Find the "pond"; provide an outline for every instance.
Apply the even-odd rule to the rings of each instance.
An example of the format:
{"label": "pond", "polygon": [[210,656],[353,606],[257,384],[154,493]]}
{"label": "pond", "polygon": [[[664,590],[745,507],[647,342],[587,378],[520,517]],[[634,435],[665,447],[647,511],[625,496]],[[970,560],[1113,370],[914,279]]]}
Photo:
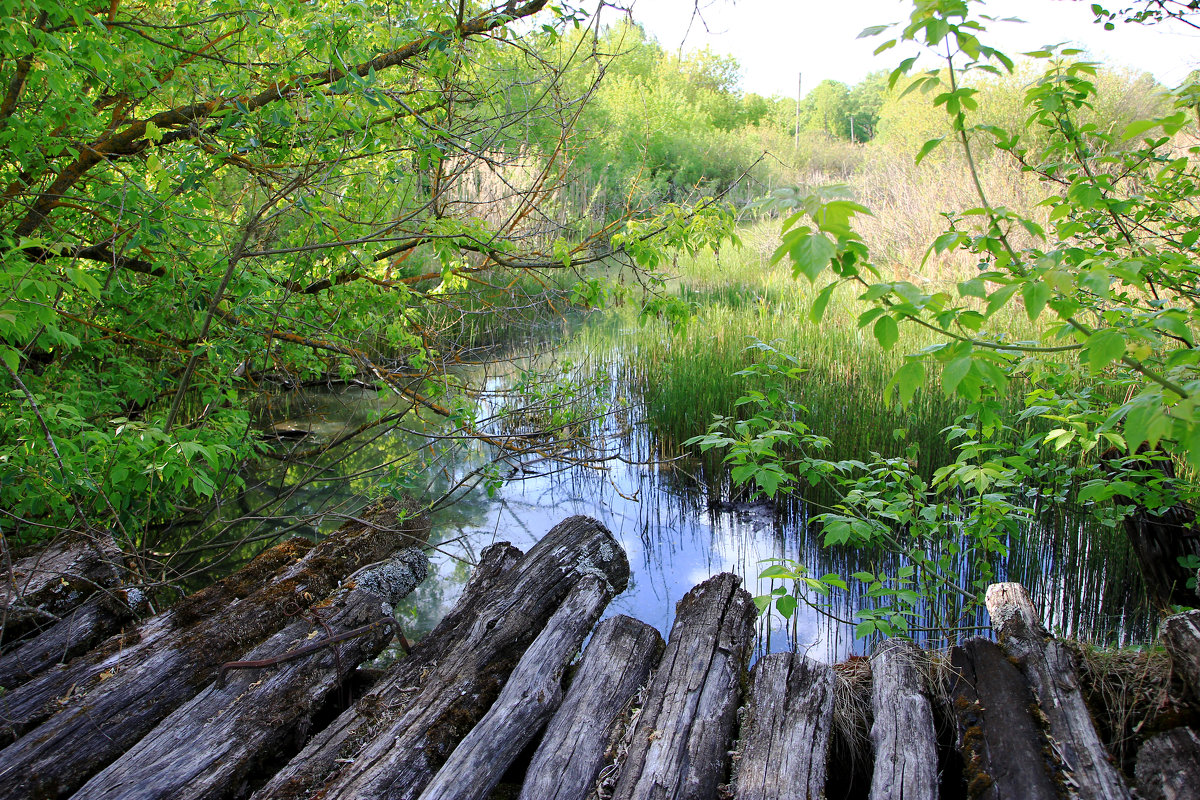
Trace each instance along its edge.
{"label": "pond", "polygon": [[[549,355],[542,341],[512,351],[503,359],[474,367],[473,384],[486,387],[473,410],[498,426],[512,417],[498,413],[511,401],[508,391],[538,368],[552,363],[559,382],[571,377],[598,390],[606,405],[586,430],[604,466],[534,458],[504,467],[508,483],[462,492],[433,515],[433,557],[436,573],[399,610],[412,637],[429,630],[454,604],[482,548],[503,540],[526,550],[565,516],[585,514],[601,520],[625,547],[632,567],[631,586],[610,605],[606,615],[627,614],[669,632],[676,602],[694,585],[723,570],[739,574],[752,594],[767,594],[775,584],[757,578],[767,559],[784,557],[803,563],[815,575],[851,572],[870,562],[870,556],[822,547],[819,533],[808,524],[814,510],[802,502],[727,502],[702,474],[701,463],[662,438],[646,422],[641,400],[624,367],[634,332],[609,324],[601,336],[594,331]],[[1119,531],[1104,530],[1056,509],[1040,515],[997,567],[1001,579],[1022,581],[1043,611],[1050,631],[1110,644],[1148,641],[1153,628],[1132,556]],[[261,474],[252,498],[287,496],[281,514],[313,519],[326,510],[347,510],[390,483],[437,497],[480,469],[486,460],[478,447],[450,448],[410,415],[357,440],[352,450]],[[314,435],[294,446],[300,450],[408,406],[407,401],[361,386],[304,389],[271,398],[272,418]],[[837,661],[868,648],[841,619],[852,618],[859,597],[843,596],[800,607],[788,623],[776,614],[759,619],[758,653],[796,648],[820,660]],[[413,454],[420,454],[425,485],[412,486]],[[986,627],[987,618],[975,617],[968,623]]]}

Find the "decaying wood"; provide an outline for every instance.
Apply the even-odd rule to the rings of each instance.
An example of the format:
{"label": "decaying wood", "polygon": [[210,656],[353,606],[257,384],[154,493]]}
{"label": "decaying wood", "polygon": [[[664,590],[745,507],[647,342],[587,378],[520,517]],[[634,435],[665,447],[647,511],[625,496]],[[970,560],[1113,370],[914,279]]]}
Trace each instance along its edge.
{"label": "decaying wood", "polygon": [[137,589],[110,588],[95,592],[78,607],[64,614],[59,622],[32,638],[15,644],[11,650],[0,657],[0,685],[9,690],[15,689],[57,664],[64,663],[87,651],[149,610],[145,595]]}
{"label": "decaying wood", "polygon": [[1041,711],[1045,715],[1052,748],[1062,761],[1068,777],[1080,797],[1122,800],[1131,796],[1117,770],[1111,762],[1086,706],[1079,687],[1077,666],[1072,652],[1051,637],[1045,629],[1024,588],[1015,582],[990,585],[986,594],[986,604],[995,630],[1004,650],[1015,659],[1030,684]]}
{"label": "decaying wood", "polygon": [[4,544],[0,541],[0,597],[0,642],[8,644],[56,623],[62,615],[79,606],[96,590],[118,585],[122,574],[121,554],[110,533],[97,531],[88,533],[73,532],[52,543],[36,554],[16,560],[9,569],[8,553],[3,552]]}
{"label": "decaying wood", "polygon": [[654,628],[640,621],[621,615],[602,622],[597,628],[571,682],[562,705],[551,721],[527,770],[519,800],[584,800],[605,764],[605,755],[622,717],[640,687],[645,685],[663,650],[663,640]]}
{"label": "decaying wood", "polygon": [[[629,565],[619,544],[601,524],[586,517],[572,517],[555,526],[518,564],[506,570],[489,567],[493,580],[473,581],[453,611],[365,697],[322,731],[254,797],[273,800],[308,796],[317,790],[327,800],[338,798],[403,800],[418,797],[455,747],[487,711],[526,648],[573,587],[589,574],[607,581],[615,593],[622,590],[628,582]],[[505,560],[507,551],[488,549],[495,559]]]}
{"label": "decaying wood", "polygon": [[1200,609],[1169,616],[1161,625],[1161,640],[1171,656],[1173,670],[1181,677],[1193,697],[1200,698]]}
{"label": "decaying wood", "polygon": [[870,794],[871,800],[935,800],[939,794],[937,750],[932,708],[921,667],[926,655],[911,641],[890,639],[877,646],[871,656],[873,722],[870,735],[874,746],[874,766]]}
{"label": "decaying wood", "polygon": [[[149,800],[153,798],[196,800],[230,796],[258,763],[297,750],[316,710],[330,693],[338,688],[359,663],[378,654],[395,632],[390,609],[426,578],[429,562],[419,548],[408,548],[385,562],[365,568],[327,601],[312,609],[322,624],[299,619],[244,656],[243,661],[277,661],[276,666],[230,674],[225,682],[211,684],[193,699],[178,708],[115,762],[96,775],[73,796],[77,800]],[[344,641],[322,647],[297,658],[278,660],[280,655],[310,650],[317,644],[333,640],[348,633],[358,633]]]}
{"label": "decaying wood", "polygon": [[[174,709],[191,698],[216,676],[220,666],[280,629],[307,606],[330,593],[350,573],[428,535],[427,523],[415,519],[397,522],[398,504],[387,500],[314,546],[293,542],[253,562],[246,569],[137,626],[127,637],[115,638],[61,670],[48,672],[0,698],[0,713],[11,731],[28,733],[0,753],[0,795],[10,799],[64,797],[128,749]],[[29,732],[31,724],[40,719],[47,720]]]}
{"label": "decaying wood", "polygon": [[1140,796],[1143,800],[1188,800],[1200,796],[1200,736],[1188,728],[1177,728],[1147,740],[1138,752],[1135,770]]}
{"label": "decaying wood", "polygon": [[963,757],[969,798],[989,800],[1056,800],[1059,796],[1051,770],[1058,771],[1048,754],[1048,743],[1032,713],[1033,696],[1021,671],[1009,661],[997,645],[984,639],[974,639],[951,650],[951,663],[955,677],[952,689],[953,705],[958,727],[958,745]]}
{"label": "decaying wood", "polygon": [[693,588],[677,605],[675,622],[660,667],[647,690],[647,700],[640,713],[613,795],[614,800],[647,800],[665,798],[684,800],[708,800],[716,795],[718,785],[726,780],[743,675],[753,636],[755,609],[749,594],[740,588],[740,578],[725,572]]}
{"label": "decaying wood", "polygon": [[762,657],[755,665],[750,696],[742,726],[741,757],[737,765],[733,796],[738,800],[771,800],[784,797],[815,800],[824,796],[826,781],[826,763],[833,718],[834,674],[830,666],[812,661],[800,654],[776,653]]}
{"label": "decaying wood", "polygon": [[541,730],[561,704],[563,693],[562,683],[564,671],[612,597],[611,586],[596,576],[587,575],[570,593],[523,655],[495,702],[480,721],[455,749],[420,796],[422,800],[485,800],[500,781],[508,767]]}

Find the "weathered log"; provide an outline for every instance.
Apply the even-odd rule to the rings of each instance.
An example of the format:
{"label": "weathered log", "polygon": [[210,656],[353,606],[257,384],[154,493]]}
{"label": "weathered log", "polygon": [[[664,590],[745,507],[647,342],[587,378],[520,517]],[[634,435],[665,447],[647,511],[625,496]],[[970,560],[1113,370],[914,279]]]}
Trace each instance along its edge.
{"label": "weathered log", "polygon": [[1200,796],[1200,736],[1188,728],[1177,728],[1156,736],[1146,741],[1138,752],[1135,771],[1140,797],[1144,800],[1189,800]]}
{"label": "weathered log", "polygon": [[1059,796],[1051,770],[1058,771],[1047,755],[1048,743],[1031,711],[1033,697],[1025,678],[994,643],[983,639],[973,639],[951,650],[951,662],[955,677],[951,691],[958,730],[958,745],[963,757],[969,799],[982,798],[989,800],[1056,800]]}
{"label": "weathered log", "polygon": [[675,622],[660,667],[647,690],[647,699],[640,713],[613,794],[614,800],[644,800],[663,798],[697,800],[715,797],[718,785],[726,780],[742,680],[753,636],[755,610],[749,594],[740,588],[740,578],[725,572],[698,585],[677,603]]}
{"label": "weathered log", "polygon": [[1045,717],[1051,742],[1079,796],[1112,799],[1130,798],[1130,793],[1119,773],[1110,760],[1081,694],[1074,654],[1046,631],[1023,586],[1014,582],[990,585],[986,594],[986,604],[1000,643],[1008,655],[1014,658],[1026,678]]}
{"label": "weathered log", "polygon": [[1200,609],[1169,616],[1162,624],[1160,633],[1163,644],[1171,655],[1172,669],[1179,675],[1194,698],[1200,699]]}
{"label": "weathered log", "polygon": [[336,690],[359,663],[378,654],[395,632],[391,608],[426,578],[429,562],[420,549],[408,548],[387,561],[365,568],[314,610],[322,624],[299,619],[241,658],[242,662],[277,662],[266,667],[232,671],[226,680],[211,684],[193,699],[178,708],[121,757],[96,775],[73,796],[77,800],[148,800],[155,798],[194,800],[229,797],[258,763],[298,749],[315,712],[330,693]]}
{"label": "weathered log", "polygon": [[777,653],[761,657],[753,671],[752,688],[743,724],[741,755],[736,772],[733,795],[738,800],[768,800],[785,797],[815,800],[824,796],[826,781],[826,764],[833,718],[834,674],[830,666],[812,661],[800,654]]}
{"label": "weathered log", "polygon": [[486,800],[513,761],[543,728],[560,705],[563,697],[562,678],[566,667],[612,597],[610,585],[589,574],[574,588],[521,658],[495,702],[480,721],[455,749],[420,796],[424,800]]}
{"label": "weathered log", "polygon": [[622,716],[660,658],[664,646],[661,636],[652,626],[622,615],[605,621],[598,626],[571,682],[562,705],[551,721],[527,770],[519,800],[584,800],[605,764],[605,754],[616,733]]}
{"label": "weathered log", "polygon": [[[456,746],[487,711],[526,648],[573,587],[586,576],[593,575],[608,581],[616,594],[627,585],[629,570],[624,551],[603,525],[587,517],[572,517],[555,526],[518,564],[504,571],[489,567],[495,580],[472,582],[453,611],[365,697],[314,738],[294,759],[254,796],[272,800],[306,796],[319,789],[326,800],[337,798],[407,800],[418,796]],[[489,551],[497,559],[506,559],[506,551]]]}
{"label": "weathered log", "polygon": [[[7,645],[57,622],[62,615],[79,606],[96,590],[118,585],[121,577],[121,553],[109,531],[73,532],[55,541],[36,554],[17,560],[10,565],[0,562],[3,579],[0,583],[0,641]],[[0,548],[7,546],[0,542]]]}
{"label": "weathered log", "polygon": [[890,639],[877,646],[871,656],[873,722],[870,735],[874,746],[874,766],[870,794],[871,800],[931,800],[939,797],[938,758],[932,708],[921,666],[924,655],[918,646],[907,640]]}
{"label": "weathered log", "polygon": [[[232,583],[210,593],[201,592],[137,627],[127,639],[115,638],[63,669],[46,673],[0,699],[0,712],[11,727],[28,726],[30,719],[50,718],[0,753],[0,795],[10,799],[64,797],[122,754],[173,710],[196,695],[216,675],[221,665],[282,628],[295,614],[333,590],[339,581],[360,567],[384,557],[426,533],[428,525],[411,519],[397,525],[398,503],[387,501],[310,548],[301,559],[276,571],[268,568],[306,548],[297,546],[251,564],[246,573],[232,576]],[[14,707],[23,713],[15,720],[11,717]]]}
{"label": "weathered log", "polygon": [[59,663],[65,663],[87,651],[149,610],[146,596],[137,589],[112,588],[95,592],[77,608],[64,614],[61,620],[34,638],[15,644],[12,650],[0,657],[0,685],[11,691]]}

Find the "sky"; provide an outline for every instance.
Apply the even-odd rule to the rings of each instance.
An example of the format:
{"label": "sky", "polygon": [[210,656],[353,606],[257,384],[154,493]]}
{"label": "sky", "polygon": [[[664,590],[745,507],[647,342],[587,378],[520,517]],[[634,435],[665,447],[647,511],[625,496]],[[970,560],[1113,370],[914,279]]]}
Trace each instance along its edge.
{"label": "sky", "polygon": [[[909,53],[898,47],[874,57],[871,53],[884,38],[856,39],[862,28],[906,19],[910,5],[899,0],[700,0],[705,23],[692,19],[696,0],[635,0],[632,14],[667,50],[688,52],[708,46],[715,52],[736,57],[742,68],[742,88],[749,93],[795,97],[798,79],[804,94],[827,78],[853,85],[871,71],[892,68]],[[1026,23],[996,22],[982,39],[1010,55],[1064,41],[1085,48],[1092,58],[1113,65],[1148,71],[1166,86],[1176,86],[1191,70],[1200,66],[1200,31],[1177,23],[1152,26],[1117,24],[1114,32],[1094,23],[1088,0],[987,0],[985,12],[1000,17],[1020,17]],[[1132,6],[1132,0],[1118,0],[1106,6]]]}

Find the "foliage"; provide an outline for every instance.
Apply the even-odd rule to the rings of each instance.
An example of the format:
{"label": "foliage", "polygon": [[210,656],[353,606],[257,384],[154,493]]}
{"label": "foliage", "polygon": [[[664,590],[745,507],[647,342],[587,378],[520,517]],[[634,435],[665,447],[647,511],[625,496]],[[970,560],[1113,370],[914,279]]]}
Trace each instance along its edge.
{"label": "foliage", "polygon": [[[945,394],[971,403],[971,415],[946,431],[958,441],[959,458],[925,482],[904,458],[856,462],[796,461],[769,442],[727,436],[724,420],[697,443],[722,449],[762,491],[789,489],[814,472],[839,482],[843,500],[822,521],[827,543],[865,547],[880,545],[902,559],[892,581],[913,581],[913,596],[883,585],[878,575],[860,576],[877,605],[860,613],[859,633],[901,633],[918,603],[929,604],[939,627],[954,628],[954,603],[978,604],[994,557],[1018,531],[1022,509],[1050,500],[1089,504],[1113,524],[1134,507],[1158,508],[1192,499],[1192,486],[1163,471],[1158,450],[1200,468],[1196,327],[1200,320],[1195,274],[1200,220],[1199,149],[1176,137],[1190,119],[1195,92],[1184,86],[1171,109],[1114,127],[1096,124],[1097,64],[1077,60],[1077,51],[1050,49],[1032,54],[1046,66],[1025,94],[1028,117],[1014,129],[980,117],[980,89],[971,76],[1012,73],[1013,59],[984,43],[986,28],[969,3],[952,0],[915,0],[910,20],[878,49],[913,40],[942,55],[944,68],[915,71],[916,58],[905,59],[889,78],[945,114],[946,133],[921,145],[917,163],[939,148],[958,147],[965,176],[977,193],[975,206],[945,213],[948,227],[929,244],[929,255],[961,250],[979,267],[949,291],[885,278],[854,224],[868,210],[839,191],[781,193],[778,203],[789,211],[775,258],[789,260],[795,272],[821,288],[811,306],[812,319],[820,321],[834,291],[855,286],[866,306],[858,321],[885,350],[897,346],[902,327],[919,326],[939,340],[905,357],[887,392],[906,405],[936,369]],[[1043,185],[1047,224],[986,193],[979,176],[979,152],[996,150]],[[1011,339],[995,325],[1016,307],[1043,328],[1040,338]],[[786,429],[795,411],[783,396],[748,432]],[[1013,421],[999,413],[996,400],[1019,385],[1025,387],[1026,410]],[[1102,455],[1115,480],[1080,480],[1076,465]],[[1013,430],[1031,420],[1045,420],[1051,427],[1031,437]],[[960,548],[966,561],[963,584],[955,560]],[[1113,450],[1128,453],[1129,463],[1106,454]],[[890,30],[885,26],[863,32],[872,36]]]}

